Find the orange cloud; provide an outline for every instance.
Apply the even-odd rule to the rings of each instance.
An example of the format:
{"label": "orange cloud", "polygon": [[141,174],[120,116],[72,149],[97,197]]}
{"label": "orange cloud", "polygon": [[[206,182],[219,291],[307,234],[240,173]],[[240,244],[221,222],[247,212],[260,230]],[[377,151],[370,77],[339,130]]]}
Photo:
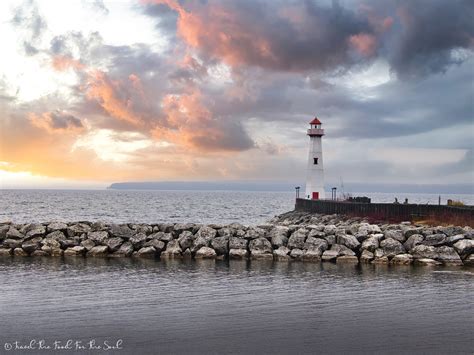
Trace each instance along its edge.
{"label": "orange cloud", "polygon": [[53,112],[46,112],[39,115],[32,113],[29,114],[29,119],[32,125],[47,131],[49,133],[76,133],[81,131],[85,128],[84,124],[82,120],[72,115],[62,111],[57,110]]}
{"label": "orange cloud", "polygon": [[142,86],[139,78],[133,74],[129,76],[128,81],[116,80],[110,79],[104,72],[98,71],[94,71],[89,74],[88,81],[86,85],[86,94],[89,99],[97,101],[110,116],[129,123],[135,126],[140,126],[144,123],[140,115],[134,111],[135,105],[135,99],[138,97],[143,100],[145,98]]}
{"label": "orange cloud", "polygon": [[75,59],[68,56],[62,56],[58,55],[60,56],[54,56],[53,55],[51,64],[53,68],[57,71],[65,71],[71,69],[79,70],[83,70],[87,67],[81,63],[81,62]]}
{"label": "orange cloud", "polygon": [[364,33],[354,35],[349,38],[349,41],[352,47],[363,56],[368,57],[375,55],[377,47],[377,41],[376,37],[370,34]]}

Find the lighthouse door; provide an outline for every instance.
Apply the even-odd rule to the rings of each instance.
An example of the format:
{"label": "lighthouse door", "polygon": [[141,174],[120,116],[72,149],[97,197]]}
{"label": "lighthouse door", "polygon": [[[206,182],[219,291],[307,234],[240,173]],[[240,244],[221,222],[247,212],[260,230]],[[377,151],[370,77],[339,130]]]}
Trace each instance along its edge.
{"label": "lighthouse door", "polygon": [[313,192],[312,195],[312,199],[315,200],[319,199],[319,192]]}

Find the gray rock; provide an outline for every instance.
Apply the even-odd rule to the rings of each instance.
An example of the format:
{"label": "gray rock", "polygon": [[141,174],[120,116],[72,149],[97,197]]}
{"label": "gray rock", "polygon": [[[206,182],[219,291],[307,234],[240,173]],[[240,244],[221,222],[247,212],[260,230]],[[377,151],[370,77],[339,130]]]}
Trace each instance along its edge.
{"label": "gray rock", "polygon": [[62,240],[66,240],[66,237],[64,233],[60,231],[55,231],[46,235],[45,239],[54,240],[58,241],[58,242]]}
{"label": "gray rock", "polygon": [[335,261],[336,259],[339,255],[339,251],[335,250],[326,250],[322,255],[321,259],[324,261]]}
{"label": "gray rock", "polygon": [[[319,238],[323,238],[327,235],[322,231],[318,229],[320,228],[312,228],[314,229],[310,229],[310,231],[308,235],[308,237]],[[311,226],[307,226],[308,229]]]}
{"label": "gray rock", "polygon": [[403,265],[407,265],[412,263],[413,261],[413,256],[409,254],[398,254],[393,257],[390,262],[393,264]]}
{"label": "gray rock", "polygon": [[336,236],[334,235],[329,235],[324,237],[324,240],[326,240],[329,246],[336,244]]}
{"label": "gray rock", "polygon": [[169,242],[168,243],[166,249],[162,252],[160,257],[163,258],[168,259],[181,258],[182,256],[182,250],[179,244],[178,240],[173,240]]}
{"label": "gray rock", "polygon": [[141,247],[135,255],[136,257],[145,258],[151,258],[151,259],[155,258],[156,254],[156,250],[154,247],[151,246],[147,247]]}
{"label": "gray rock", "polygon": [[21,247],[22,241],[21,239],[5,239],[3,242],[3,247],[10,248],[14,249],[19,248]]}
{"label": "gray rock", "polygon": [[373,259],[371,263],[374,264],[388,264],[389,262],[389,260],[387,256],[382,256],[380,257],[376,257]]}
{"label": "gray rock", "polygon": [[61,246],[62,249],[68,249],[66,248],[77,246],[78,244],[75,240],[67,239],[63,240],[60,240],[59,242]]}
{"label": "gray rock", "polygon": [[351,235],[346,235],[345,234],[337,236],[336,240],[338,245],[339,244],[344,245],[351,249],[355,250],[360,246],[360,242],[357,239],[357,238]]}
{"label": "gray rock", "polygon": [[118,237],[123,239],[128,240],[134,235],[135,231],[128,227],[128,225],[124,224],[112,224],[110,227],[109,231],[112,237]]}
{"label": "gray rock", "polygon": [[15,240],[19,240],[24,238],[25,236],[19,232],[16,228],[12,227],[11,226],[5,236],[5,239]]}
{"label": "gray rock", "polygon": [[463,239],[464,239],[464,234],[458,234],[446,238],[445,244],[449,246],[452,246],[457,242]]}
{"label": "gray rock", "polygon": [[324,251],[328,249],[328,243],[326,240],[318,238],[308,236],[304,244],[304,249],[309,250],[315,251],[319,251],[319,255],[321,255]]}
{"label": "gray rock", "polygon": [[123,243],[123,239],[118,237],[113,237],[105,240],[104,244],[108,246],[110,251],[113,252],[117,251]]}
{"label": "gray rock", "polygon": [[442,246],[435,249],[438,254],[438,256],[436,260],[441,262],[446,265],[462,265],[462,261],[460,257],[454,248],[446,246]]}
{"label": "gray rock", "polygon": [[35,225],[35,227],[31,229],[26,233],[25,240],[34,238],[38,237],[42,237],[44,236],[46,232],[46,228],[42,225]]}
{"label": "gray rock", "polygon": [[252,254],[264,253],[268,253],[272,254],[274,252],[273,251],[271,243],[265,238],[261,237],[250,241],[249,248]]}
{"label": "gray rock", "polygon": [[175,234],[179,235],[186,231],[191,232],[193,231],[194,225],[193,223],[178,223],[174,225],[173,230],[177,233]]}
{"label": "gray rock", "polygon": [[354,264],[358,264],[359,262],[358,258],[355,256],[349,256],[345,255],[347,256],[340,256],[336,258],[336,263],[340,264],[341,263],[345,264],[347,263]]}
{"label": "gray rock", "polygon": [[84,248],[88,251],[90,250],[95,246],[96,246],[94,242],[92,240],[88,239],[85,240],[80,243],[81,246],[86,247]]}
{"label": "gray rock", "polygon": [[40,237],[37,237],[33,238],[24,242],[21,246],[24,251],[29,254],[30,254],[34,251],[41,248],[41,244],[42,238]]}
{"label": "gray rock", "polygon": [[22,256],[20,257],[28,256],[28,253],[21,248],[15,248],[13,251],[13,255],[16,256]]}
{"label": "gray rock", "polygon": [[53,222],[47,225],[47,232],[50,233],[56,231],[66,231],[68,226],[67,225],[67,224],[60,222]]}
{"label": "gray rock", "polygon": [[0,248],[0,257],[11,256],[13,251],[13,249],[9,248]]}
{"label": "gray rock", "polygon": [[293,249],[293,248],[302,249],[304,248],[304,244],[307,236],[307,230],[301,228],[291,234],[287,244],[288,248]]}
{"label": "gray rock", "polygon": [[433,259],[427,258],[420,258],[422,259],[417,259],[415,260],[415,264],[425,266],[432,266],[441,265],[441,263]]}
{"label": "gray rock", "polygon": [[185,230],[180,234],[178,238],[178,242],[183,251],[189,248],[193,245],[194,236],[191,231]]}
{"label": "gray rock", "polygon": [[248,251],[245,249],[230,249],[229,252],[229,258],[232,259],[244,259],[248,257]]}
{"label": "gray rock", "polygon": [[67,227],[66,232],[69,238],[73,238],[74,236],[84,234],[82,233],[87,233],[91,231],[91,227],[89,225],[82,223],[77,223]]}
{"label": "gray rock", "polygon": [[280,246],[279,248],[273,251],[274,259],[278,261],[286,261],[290,259],[289,252],[290,254],[290,249],[284,246]]}
{"label": "gray rock", "polygon": [[371,252],[374,252],[379,246],[379,239],[376,237],[372,236],[362,242],[361,249],[363,250],[367,250]]}
{"label": "gray rock", "polygon": [[201,237],[209,242],[212,239],[216,237],[217,233],[218,232],[214,229],[207,226],[204,226],[200,228],[196,234],[197,239],[198,238]]}
{"label": "gray rock", "polygon": [[190,249],[191,248],[189,248],[185,249],[182,253],[183,260],[184,259],[191,259],[192,257],[192,253]]}
{"label": "gray rock", "polygon": [[88,257],[89,256],[96,257],[103,257],[108,255],[108,246],[96,246],[87,252]]}
{"label": "gray rock", "polygon": [[374,258],[374,254],[368,250],[363,250],[360,257],[360,262],[363,263],[370,263]]}
{"label": "gray rock", "polygon": [[354,251],[343,245],[335,244],[333,245],[332,245],[330,250],[336,251],[338,252],[338,256],[345,256],[343,255],[349,256],[353,256],[355,255]]}
{"label": "gray rock", "polygon": [[242,238],[234,237],[230,237],[229,242],[229,249],[247,249],[248,242],[246,239]]}
{"label": "gray rock", "polygon": [[404,244],[405,249],[409,251],[415,247],[415,246],[419,245],[423,242],[424,238],[424,236],[420,234],[412,234],[407,240]]}
{"label": "gray rock", "polygon": [[165,248],[166,246],[165,242],[162,241],[157,239],[151,239],[144,244],[143,247],[153,247],[158,254],[162,252]]}
{"label": "gray rock", "polygon": [[423,232],[423,228],[414,228],[410,227],[406,229],[404,233],[405,238],[409,238],[411,236],[415,234],[421,234]]}
{"label": "gray rock", "polygon": [[159,225],[159,231],[166,233],[170,233],[172,232],[174,228],[174,224],[168,223],[163,223]]}
{"label": "gray rock", "polygon": [[132,244],[135,250],[137,250],[141,249],[147,240],[147,235],[144,233],[138,233],[134,235],[128,240],[132,243]]}
{"label": "gray rock", "polygon": [[293,248],[290,253],[290,257],[296,260],[300,260],[302,257],[304,253],[303,250],[297,248]]}
{"label": "gray rock", "polygon": [[335,235],[337,228],[335,225],[326,225],[324,228],[323,233],[324,231],[325,235]]}
{"label": "gray rock", "polygon": [[6,237],[7,232],[9,231],[10,227],[9,225],[0,225],[0,241],[4,240]]}
{"label": "gray rock", "polygon": [[287,236],[288,232],[288,228],[286,227],[277,227],[270,231],[271,241],[271,243],[274,248],[277,248],[281,246],[286,246],[288,242],[288,238]]}
{"label": "gray rock", "polygon": [[82,246],[73,246],[75,247],[67,248],[64,252],[64,256],[83,256],[86,252],[87,250]]}
{"label": "gray rock", "polygon": [[416,246],[410,250],[410,254],[416,259],[436,259],[438,256],[438,254],[435,247],[431,246],[422,245],[418,245]]}
{"label": "gray rock", "polygon": [[453,236],[457,234],[463,234],[464,232],[463,228],[459,226],[446,226],[448,227],[444,227],[438,228],[438,232],[447,235],[449,238],[449,236]]}
{"label": "gray rock", "polygon": [[377,248],[374,252],[374,258],[380,258],[384,256],[385,256],[384,250],[380,248]]}
{"label": "gray rock", "polygon": [[92,231],[103,231],[108,229],[108,227],[104,222],[96,221],[91,224],[91,227]]}
{"label": "gray rock", "polygon": [[245,239],[251,240],[263,237],[265,236],[266,232],[265,230],[260,228],[252,227],[247,230],[244,236]]}
{"label": "gray rock", "polygon": [[87,234],[87,238],[92,241],[97,245],[105,245],[106,241],[107,240],[109,236],[107,231],[99,231],[97,232],[90,232]]}
{"label": "gray rock", "polygon": [[256,260],[273,260],[273,253],[271,252],[266,252],[259,250],[252,250],[250,255],[251,259]]}
{"label": "gray rock", "polygon": [[229,238],[235,235],[235,230],[230,228],[225,227],[218,230],[218,236],[221,237],[225,237]]}
{"label": "gray rock", "polygon": [[305,250],[303,255],[302,258],[303,261],[319,261],[321,260],[321,256],[323,252],[324,251],[319,248],[316,248],[312,247],[306,250]]}
{"label": "gray rock", "polygon": [[218,255],[227,255],[229,248],[229,237],[225,236],[221,237],[217,237],[211,240],[211,245],[217,254]]}
{"label": "gray rock", "polygon": [[466,239],[464,239],[457,242],[453,245],[456,251],[463,257],[474,252],[474,240]]}
{"label": "gray rock", "polygon": [[206,246],[202,247],[198,250],[197,251],[195,255],[195,259],[212,259],[216,257],[217,255],[215,250],[209,247],[204,247]]}
{"label": "gray rock", "polygon": [[117,251],[112,254],[110,254],[110,256],[115,257],[126,257],[131,256],[134,250],[133,245],[128,241],[127,241],[123,243]]}
{"label": "gray rock", "polygon": [[407,239],[404,234],[401,230],[389,230],[385,232],[385,237],[386,239],[391,238],[396,240],[400,242],[400,243],[404,243],[406,240]]}
{"label": "gray rock", "polygon": [[390,258],[398,254],[402,254],[406,252],[405,249],[401,243],[397,240],[390,238],[389,238],[380,242],[380,246],[384,251],[384,255],[385,255]]}
{"label": "gray rock", "polygon": [[447,238],[444,234],[433,234],[431,235],[427,235],[421,243],[421,244],[431,246],[439,246],[444,244]]}
{"label": "gray rock", "polygon": [[[174,237],[172,233],[169,233],[159,232],[154,238],[157,236],[159,240],[166,242],[169,242],[174,239]],[[152,237],[151,239],[153,239]]]}

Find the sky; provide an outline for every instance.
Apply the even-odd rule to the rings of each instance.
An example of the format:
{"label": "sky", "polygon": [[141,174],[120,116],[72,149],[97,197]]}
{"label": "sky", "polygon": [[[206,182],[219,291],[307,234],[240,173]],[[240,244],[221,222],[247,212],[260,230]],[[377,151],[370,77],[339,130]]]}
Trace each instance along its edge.
{"label": "sky", "polygon": [[321,120],[326,133],[323,142],[326,181],[423,184],[471,184],[474,180],[473,144],[474,140],[474,2],[469,0],[369,0],[365,1],[259,0],[140,0],[120,1],[38,0],[16,1],[0,1],[0,35],[3,43],[0,61],[0,187],[99,187],[122,181],[304,181],[309,140],[305,133],[310,120],[316,116]]}

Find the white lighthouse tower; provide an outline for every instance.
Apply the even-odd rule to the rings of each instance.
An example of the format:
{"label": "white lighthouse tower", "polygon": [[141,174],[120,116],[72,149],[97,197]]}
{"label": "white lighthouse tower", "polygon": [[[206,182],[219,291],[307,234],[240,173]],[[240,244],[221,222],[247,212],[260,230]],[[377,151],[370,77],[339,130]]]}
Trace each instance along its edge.
{"label": "white lighthouse tower", "polygon": [[312,199],[325,199],[324,182],[323,157],[322,150],[322,136],[324,135],[324,131],[321,127],[321,123],[316,116],[310,123],[310,127],[307,131],[307,134],[310,138],[309,153],[308,158],[306,188],[305,198]]}

